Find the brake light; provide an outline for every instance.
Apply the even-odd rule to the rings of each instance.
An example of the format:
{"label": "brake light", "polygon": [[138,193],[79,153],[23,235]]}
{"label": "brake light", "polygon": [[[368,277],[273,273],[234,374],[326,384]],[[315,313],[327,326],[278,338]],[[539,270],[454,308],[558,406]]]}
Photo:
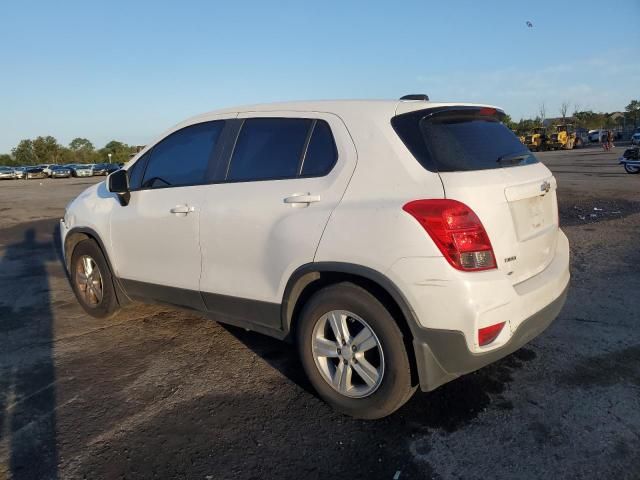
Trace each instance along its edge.
{"label": "brake light", "polygon": [[443,199],[431,199],[429,200],[415,200],[404,205],[403,209],[415,218],[427,232],[451,265],[457,269],[465,271],[478,271],[496,268],[495,256],[488,235],[476,214],[466,205],[455,200]]}
{"label": "brake light", "polygon": [[492,116],[496,114],[496,109],[494,108],[484,107],[479,110],[479,114],[482,115],[488,116]]}
{"label": "brake light", "polygon": [[495,340],[498,336],[502,330],[506,322],[502,322],[497,324],[479,329],[478,332],[478,342],[479,346],[484,346],[489,344]]}

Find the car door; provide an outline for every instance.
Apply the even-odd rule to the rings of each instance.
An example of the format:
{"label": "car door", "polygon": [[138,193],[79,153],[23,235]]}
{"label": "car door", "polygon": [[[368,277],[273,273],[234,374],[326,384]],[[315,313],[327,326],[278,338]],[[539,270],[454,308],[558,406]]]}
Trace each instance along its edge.
{"label": "car door", "polygon": [[211,163],[217,154],[217,145],[225,124],[223,119],[191,125],[173,132],[158,143],[129,169],[131,196],[128,205],[115,208],[111,216],[111,241],[116,272],[129,294],[197,308],[203,307],[199,290],[202,257],[199,242],[200,217],[203,198],[203,189]]}
{"label": "car door", "polygon": [[325,113],[275,112],[238,114],[239,132],[234,143],[224,180],[220,183],[207,186],[201,217],[201,245],[203,256],[203,268],[200,286],[206,306],[210,310],[227,317],[227,322],[249,313],[253,322],[272,328],[280,328],[280,323],[277,305],[281,302],[286,282],[295,269],[304,264],[312,262],[324,228],[333,210],[340,201],[355,167],[357,156],[353,141],[340,117]]}

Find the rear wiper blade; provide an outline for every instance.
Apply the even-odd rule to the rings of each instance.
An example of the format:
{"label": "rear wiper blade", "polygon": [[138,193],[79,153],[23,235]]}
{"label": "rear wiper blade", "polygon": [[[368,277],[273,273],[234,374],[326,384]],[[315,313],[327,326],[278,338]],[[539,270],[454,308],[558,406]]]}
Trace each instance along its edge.
{"label": "rear wiper blade", "polygon": [[529,152],[523,152],[516,154],[509,154],[498,157],[497,163],[506,163],[512,165],[521,163],[525,159],[529,158],[532,154]]}

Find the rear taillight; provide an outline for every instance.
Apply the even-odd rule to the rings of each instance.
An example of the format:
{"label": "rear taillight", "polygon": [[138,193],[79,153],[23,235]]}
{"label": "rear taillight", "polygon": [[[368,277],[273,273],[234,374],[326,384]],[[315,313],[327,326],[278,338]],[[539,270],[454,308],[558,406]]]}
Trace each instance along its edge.
{"label": "rear taillight", "polygon": [[506,322],[502,322],[497,324],[479,329],[478,332],[478,342],[479,346],[484,346],[489,344],[493,342],[498,336],[502,330]]}
{"label": "rear taillight", "polygon": [[488,236],[481,222],[475,213],[466,205],[458,201],[446,199],[431,199],[429,200],[415,200],[404,205],[403,209],[414,217],[424,228],[453,267],[465,271],[476,271],[496,268],[495,256]]}

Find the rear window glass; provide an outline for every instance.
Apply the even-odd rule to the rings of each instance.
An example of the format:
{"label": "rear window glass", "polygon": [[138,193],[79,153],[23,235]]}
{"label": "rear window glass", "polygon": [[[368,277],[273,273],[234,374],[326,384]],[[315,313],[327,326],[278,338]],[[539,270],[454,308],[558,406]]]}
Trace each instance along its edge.
{"label": "rear window glass", "polygon": [[484,170],[537,163],[537,159],[519,140],[517,136],[500,121],[500,112],[487,114],[483,109],[447,109],[439,111],[425,110],[397,116],[392,121],[393,127],[415,157],[428,170],[442,172]]}
{"label": "rear window glass", "polygon": [[293,178],[297,176],[307,137],[312,120],[295,118],[254,118],[245,120],[236,142],[227,177],[228,181],[244,181]]}

